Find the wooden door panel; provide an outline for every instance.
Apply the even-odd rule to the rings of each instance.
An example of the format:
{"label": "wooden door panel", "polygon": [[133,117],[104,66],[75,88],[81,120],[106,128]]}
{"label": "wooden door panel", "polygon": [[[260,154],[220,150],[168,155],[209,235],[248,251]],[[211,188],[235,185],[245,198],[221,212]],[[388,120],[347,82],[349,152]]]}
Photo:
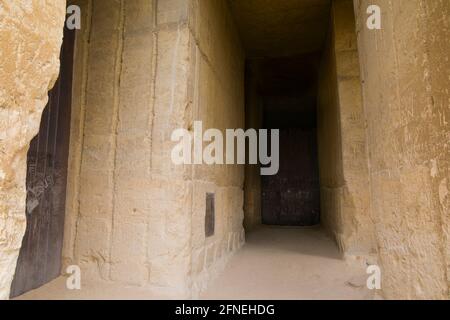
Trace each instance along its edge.
{"label": "wooden door panel", "polygon": [[61,67],[59,77],[54,87],[49,93],[49,101],[43,112],[39,132],[31,142],[27,157],[27,170],[26,183],[27,193],[26,208],[27,226],[19,256],[11,289],[11,298],[41,286],[54,279],[60,275],[64,225],[67,171],[70,131],[70,119],[74,41],[75,35],[74,31],[65,30],[63,45],[61,51]]}
{"label": "wooden door panel", "polygon": [[320,193],[318,167],[317,146],[315,130],[287,129],[282,129],[280,133],[280,166],[278,174],[273,176],[262,176],[262,220],[264,224],[275,225],[300,226],[308,226],[318,224],[320,219]]}

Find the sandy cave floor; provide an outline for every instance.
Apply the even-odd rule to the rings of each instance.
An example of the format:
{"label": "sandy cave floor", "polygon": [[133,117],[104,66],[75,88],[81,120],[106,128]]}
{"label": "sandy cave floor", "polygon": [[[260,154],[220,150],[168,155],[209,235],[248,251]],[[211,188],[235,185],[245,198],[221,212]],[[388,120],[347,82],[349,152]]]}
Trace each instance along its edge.
{"label": "sandy cave floor", "polygon": [[[211,283],[209,289],[202,295],[201,299],[347,299],[373,299],[373,292],[368,290],[365,285],[367,277],[364,265],[355,262],[343,260],[334,243],[318,228],[302,228],[262,227],[247,235],[245,246],[236,254],[232,258],[221,275]],[[38,289],[30,292],[17,299],[164,299],[169,297],[153,294],[144,288],[120,286],[116,284],[106,283],[84,283],[81,290],[66,290],[65,277],[61,277]]]}

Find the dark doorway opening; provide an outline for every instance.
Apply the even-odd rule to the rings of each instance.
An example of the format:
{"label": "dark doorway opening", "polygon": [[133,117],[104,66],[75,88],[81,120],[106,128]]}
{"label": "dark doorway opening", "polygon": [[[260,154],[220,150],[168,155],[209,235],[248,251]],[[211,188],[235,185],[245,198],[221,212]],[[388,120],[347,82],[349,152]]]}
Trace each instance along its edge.
{"label": "dark doorway opening", "polygon": [[70,130],[71,100],[74,44],[75,32],[64,29],[64,39],[60,57],[61,61],[60,75],[54,87],[49,93],[49,99],[42,115],[39,133],[31,142],[27,157],[27,167],[26,186],[27,190],[26,209],[27,225],[21,248],[11,289],[10,297],[16,297],[28,291],[39,287],[58,277],[61,273],[61,265],[64,225],[66,188],[68,161]]}
{"label": "dark doorway opening", "polygon": [[268,129],[280,129],[280,165],[278,174],[271,176],[261,176],[261,205],[262,223],[270,225],[297,226],[309,226],[318,224],[320,220],[320,191],[317,138],[316,130],[317,78],[320,59],[320,53],[310,53],[289,57],[260,59],[255,60],[258,66],[258,81],[257,90],[261,100],[262,114],[262,127]]}
{"label": "dark doorway opening", "polygon": [[318,224],[320,219],[320,189],[316,122],[317,94],[319,67],[330,24],[331,0],[293,1],[269,1],[267,5],[261,5],[261,0],[228,0],[238,28],[246,55],[246,128],[271,128],[280,129],[280,169],[277,176],[259,177],[257,166],[247,165],[245,174],[244,219],[244,227],[249,231],[261,224],[308,226]]}

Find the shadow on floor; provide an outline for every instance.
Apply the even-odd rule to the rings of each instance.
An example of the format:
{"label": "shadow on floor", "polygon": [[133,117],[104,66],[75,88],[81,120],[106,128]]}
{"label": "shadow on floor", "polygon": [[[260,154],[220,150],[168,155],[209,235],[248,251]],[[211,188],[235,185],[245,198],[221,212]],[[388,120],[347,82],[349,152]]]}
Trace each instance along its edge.
{"label": "shadow on floor", "polygon": [[323,229],[319,226],[307,227],[291,227],[269,226],[262,226],[246,234],[246,245],[252,249],[268,251],[275,250],[277,253],[288,252],[311,256],[320,256],[325,258],[342,260],[343,258],[336,245],[325,233]]}
{"label": "shadow on floor", "polygon": [[362,265],[351,265],[342,258],[336,246],[319,227],[305,228],[292,228],[263,226],[248,234],[244,247],[230,259],[230,261],[222,274],[212,282],[206,293],[202,295],[202,299],[301,299],[355,299],[359,300],[372,298],[372,293],[366,288],[365,283],[367,276]]}
{"label": "shadow on floor", "polygon": [[[262,226],[247,236],[247,241],[243,248],[233,256],[220,276],[211,282],[208,290],[202,295],[201,299],[258,299],[262,300],[273,299],[371,299],[374,295],[364,286],[367,276],[362,266],[351,265],[347,262],[341,259],[336,245],[317,227],[305,228],[276,227]],[[116,284],[106,283],[91,283],[84,285],[80,291],[74,290],[67,290],[65,277],[61,277],[38,289],[30,292],[18,298],[23,300],[62,299],[159,299],[169,298],[157,295],[144,288],[121,286]]]}

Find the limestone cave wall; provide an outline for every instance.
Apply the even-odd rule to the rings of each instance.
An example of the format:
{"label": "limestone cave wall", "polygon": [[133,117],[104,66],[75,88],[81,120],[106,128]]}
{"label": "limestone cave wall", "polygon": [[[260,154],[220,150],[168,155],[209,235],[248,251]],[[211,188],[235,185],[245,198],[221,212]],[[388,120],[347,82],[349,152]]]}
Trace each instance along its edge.
{"label": "limestone cave wall", "polygon": [[[204,129],[213,128],[224,129],[244,126],[243,87],[243,54],[225,1],[159,1],[81,0],[74,2],[81,6],[83,14],[83,27],[77,36],[76,49],[70,164],[64,252],[64,264],[80,264],[85,278],[153,288],[158,295],[167,294],[182,297],[197,295],[243,241],[242,214],[243,167],[216,165],[175,165],[171,159],[171,151],[175,144],[170,138],[174,129],[183,128],[192,131],[194,121],[202,121]],[[206,193],[214,193],[216,214],[215,233],[212,237],[205,237]]]}
{"label": "limestone cave wall", "polygon": [[[448,36],[450,32],[450,2],[446,0],[379,0],[375,1],[357,0],[354,2],[357,19],[358,47],[361,65],[365,116],[367,120],[367,135],[370,159],[370,188],[380,266],[382,270],[382,289],[385,297],[395,299],[449,299],[449,182],[450,84],[450,63],[448,57],[450,46]],[[369,30],[366,26],[366,8],[373,3],[381,7],[382,14],[381,30]]]}
{"label": "limestone cave wall", "polygon": [[[219,129],[225,138],[225,129],[245,128],[244,83],[245,60],[238,33],[227,1],[191,0],[190,5],[190,19],[189,24],[192,47],[191,56],[194,71],[192,77],[193,90],[192,119],[203,121],[203,131],[212,128]],[[193,291],[194,295],[205,289],[207,284],[223,267],[231,253],[235,252],[244,243],[243,214],[244,198],[243,190],[244,182],[244,166],[220,164],[208,165],[193,165],[192,172],[193,193],[192,214],[192,259]],[[213,193],[215,197],[215,234],[210,237],[205,237],[205,193]]]}
{"label": "limestone cave wall", "polygon": [[174,165],[171,160],[171,132],[177,128],[185,126],[185,109],[188,104],[189,51],[189,31],[187,25],[187,3],[163,1],[80,0],[74,3],[81,5],[83,15],[83,26],[77,36],[76,48],[73,110],[65,234],[64,264],[79,264],[84,278],[157,288],[159,294],[185,296],[189,295],[191,220],[191,183],[185,167]]}
{"label": "limestone cave wall", "polygon": [[374,232],[370,208],[368,165],[368,158],[364,115],[362,103],[359,63],[356,39],[353,5],[352,0],[334,0],[332,4],[330,28],[321,64],[319,82],[318,105],[318,125],[319,159],[321,190],[321,221],[323,225],[336,241],[342,252],[348,255],[357,256],[367,256],[375,253]]}

